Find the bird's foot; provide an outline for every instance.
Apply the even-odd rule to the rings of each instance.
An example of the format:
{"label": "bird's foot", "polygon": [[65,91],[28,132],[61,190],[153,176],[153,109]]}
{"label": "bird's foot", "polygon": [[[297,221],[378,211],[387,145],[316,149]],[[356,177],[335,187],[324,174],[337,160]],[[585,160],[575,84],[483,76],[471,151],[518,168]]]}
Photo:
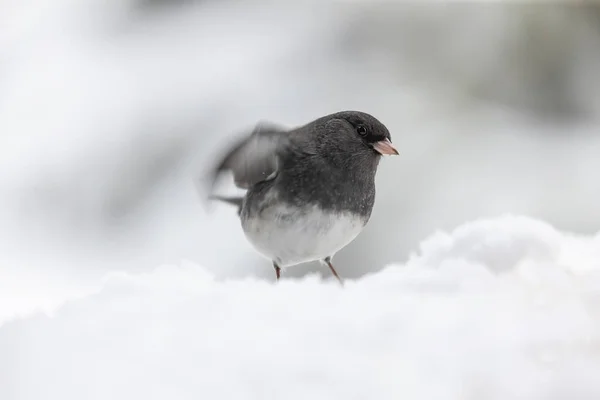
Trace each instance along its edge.
{"label": "bird's foot", "polygon": [[343,286],[344,284],[342,280],[338,274],[333,266],[331,261],[331,257],[328,257],[324,259],[323,262],[324,263],[328,266],[332,273],[341,285]]}
{"label": "bird's foot", "polygon": [[277,282],[280,278],[281,272],[281,268],[274,262],[273,261],[273,266],[275,270],[276,276],[276,277]]}

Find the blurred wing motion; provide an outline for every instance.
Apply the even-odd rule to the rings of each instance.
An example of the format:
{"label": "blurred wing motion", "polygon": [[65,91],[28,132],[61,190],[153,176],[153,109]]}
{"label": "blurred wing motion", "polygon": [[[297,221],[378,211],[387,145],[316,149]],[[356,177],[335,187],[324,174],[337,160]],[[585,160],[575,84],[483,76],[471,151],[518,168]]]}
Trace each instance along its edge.
{"label": "blurred wing motion", "polygon": [[[211,193],[218,176],[223,172],[232,171],[234,182],[238,188],[247,189],[259,182],[275,178],[277,174],[280,150],[287,145],[288,139],[286,129],[262,122],[256,126],[252,132],[229,150],[217,166],[211,173],[210,177]],[[222,200],[241,207],[242,198],[228,198],[216,196],[210,198]]]}

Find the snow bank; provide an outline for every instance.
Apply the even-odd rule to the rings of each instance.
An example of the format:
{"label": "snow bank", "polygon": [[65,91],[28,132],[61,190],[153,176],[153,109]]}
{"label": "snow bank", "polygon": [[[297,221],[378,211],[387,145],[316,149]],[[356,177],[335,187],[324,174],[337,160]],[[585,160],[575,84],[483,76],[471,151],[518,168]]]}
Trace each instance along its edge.
{"label": "snow bank", "polygon": [[45,399],[356,399],[600,399],[600,237],[578,237],[561,233],[541,222],[516,216],[468,223],[449,234],[439,233],[426,240],[406,264],[392,266],[356,281],[349,280],[342,289],[333,279],[324,282],[313,275],[300,280],[285,279],[278,284],[262,280],[218,281],[197,265],[166,266],[144,275],[112,274],[99,293],[69,302],[51,317],[40,315],[5,323],[0,328],[0,398],[4,400]]}

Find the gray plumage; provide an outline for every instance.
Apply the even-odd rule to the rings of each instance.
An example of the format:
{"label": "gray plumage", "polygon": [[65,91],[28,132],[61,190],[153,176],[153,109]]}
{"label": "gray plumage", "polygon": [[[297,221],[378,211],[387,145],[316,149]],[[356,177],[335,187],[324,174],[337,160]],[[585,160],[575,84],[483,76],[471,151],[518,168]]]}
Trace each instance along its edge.
{"label": "gray plumage", "polygon": [[244,198],[211,197],[236,205],[247,238],[259,252],[273,261],[278,277],[280,268],[320,259],[337,275],[330,262],[334,254],[354,239],[369,220],[375,200],[375,175],[382,154],[398,154],[392,144],[389,130],[373,116],[359,111],[345,111],[322,117],[303,126],[288,130],[274,125],[264,123],[257,125],[251,133],[229,149],[211,173],[210,179],[213,186],[220,172],[231,171],[236,186],[247,190]]}

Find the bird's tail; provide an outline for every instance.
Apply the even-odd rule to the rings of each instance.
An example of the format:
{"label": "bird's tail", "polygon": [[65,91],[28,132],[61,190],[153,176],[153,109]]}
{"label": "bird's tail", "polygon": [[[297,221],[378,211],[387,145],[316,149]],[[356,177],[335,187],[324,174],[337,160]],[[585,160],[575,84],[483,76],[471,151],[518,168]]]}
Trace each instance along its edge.
{"label": "bird's tail", "polygon": [[243,203],[243,197],[228,197],[216,195],[213,195],[209,197],[212,200],[216,200],[224,202],[233,205],[237,207],[238,215],[242,212],[241,211]]}

